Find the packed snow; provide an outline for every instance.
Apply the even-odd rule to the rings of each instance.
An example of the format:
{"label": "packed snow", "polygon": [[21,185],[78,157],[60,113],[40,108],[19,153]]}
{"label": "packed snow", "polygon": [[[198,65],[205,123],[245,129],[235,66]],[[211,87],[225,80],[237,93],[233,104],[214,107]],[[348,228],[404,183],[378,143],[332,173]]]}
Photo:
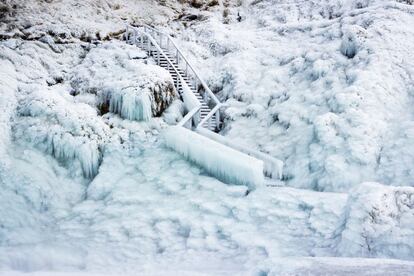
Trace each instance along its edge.
{"label": "packed snow", "polygon": [[[34,1],[0,0],[0,207],[0,275],[172,275],[412,275],[414,271],[414,143],[414,57],[412,51],[414,40],[414,9],[411,1],[347,0],[329,1],[251,0],[133,1],[74,0]],[[171,33],[195,67],[224,104],[224,127],[216,141],[228,141],[257,154],[268,154],[271,166],[262,163],[191,131],[174,126],[195,106],[190,95],[178,96],[170,75],[142,50],[123,41],[124,25],[146,23]],[[283,180],[282,187],[267,187],[263,179],[263,169]],[[170,142],[191,161],[167,146]]]}

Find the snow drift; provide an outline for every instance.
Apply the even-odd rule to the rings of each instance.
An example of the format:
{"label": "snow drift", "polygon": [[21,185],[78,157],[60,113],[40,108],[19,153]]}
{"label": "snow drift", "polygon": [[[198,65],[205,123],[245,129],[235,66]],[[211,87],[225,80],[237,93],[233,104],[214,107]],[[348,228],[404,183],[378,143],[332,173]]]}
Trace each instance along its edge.
{"label": "snow drift", "polygon": [[189,160],[204,168],[208,172],[224,182],[229,183],[243,185],[247,185],[250,189],[254,189],[258,186],[263,185],[263,162],[219,143],[209,139],[183,127],[173,126],[167,129],[164,134],[166,145],[184,156]]}

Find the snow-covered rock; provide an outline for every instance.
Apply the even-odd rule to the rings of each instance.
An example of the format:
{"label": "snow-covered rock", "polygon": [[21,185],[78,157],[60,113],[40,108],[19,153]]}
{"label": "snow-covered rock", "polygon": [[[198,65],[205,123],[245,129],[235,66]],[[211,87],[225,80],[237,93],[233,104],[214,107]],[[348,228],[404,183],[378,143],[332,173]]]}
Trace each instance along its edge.
{"label": "snow-covered rock", "polygon": [[[160,116],[163,112],[176,97],[176,93],[172,79],[168,72],[160,67],[151,64],[147,64],[147,60],[141,59],[134,59],[137,55],[142,57],[146,55],[138,47],[127,45],[123,42],[107,42],[90,49],[80,64],[73,69],[73,74],[71,77],[71,83],[74,90],[72,93],[80,99],[79,101],[85,101],[98,107],[104,113],[109,111],[118,114],[123,118],[131,120],[142,120],[147,121],[153,116]],[[96,95],[95,100],[90,101],[89,94]]]}
{"label": "snow-covered rock", "polygon": [[345,209],[341,237],[338,247],[338,254],[342,256],[388,258],[394,258],[411,260],[414,259],[414,188],[410,187],[392,187],[386,186],[376,183],[363,183],[351,192]]}

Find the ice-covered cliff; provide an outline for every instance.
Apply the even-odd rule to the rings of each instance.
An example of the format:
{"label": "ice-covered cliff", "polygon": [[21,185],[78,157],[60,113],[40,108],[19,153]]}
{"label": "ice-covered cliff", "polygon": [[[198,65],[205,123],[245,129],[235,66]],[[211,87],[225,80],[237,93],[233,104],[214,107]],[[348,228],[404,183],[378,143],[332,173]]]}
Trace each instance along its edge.
{"label": "ice-covered cliff", "polygon": [[[409,1],[214,1],[127,1],[79,0],[29,1],[2,0],[0,7],[0,274],[17,275],[25,271],[36,275],[63,274],[133,274],[138,272],[161,275],[301,275],[305,274],[410,275],[414,272],[413,242],[414,232],[413,176],[414,148],[413,78],[414,10]],[[248,193],[248,187],[224,184],[166,147],[162,133],[168,125],[176,123],[183,116],[183,107],[176,94],[170,76],[142,51],[121,41],[125,23],[139,24],[144,22],[172,33],[221,100],[226,102],[223,135],[232,140],[285,161],[284,187],[259,187]]]}

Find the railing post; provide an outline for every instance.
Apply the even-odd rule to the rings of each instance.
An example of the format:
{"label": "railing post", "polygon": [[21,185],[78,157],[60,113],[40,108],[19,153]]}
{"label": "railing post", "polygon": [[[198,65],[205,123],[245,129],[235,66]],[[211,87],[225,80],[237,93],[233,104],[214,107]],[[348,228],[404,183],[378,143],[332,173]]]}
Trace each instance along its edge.
{"label": "railing post", "polygon": [[162,34],[158,35],[160,36],[160,47],[162,50]]}
{"label": "railing post", "polygon": [[179,66],[179,53],[177,48],[176,53],[176,57],[177,63]]}
{"label": "railing post", "polygon": [[220,111],[218,108],[215,114],[216,116],[216,128],[219,129],[220,129]]}
{"label": "railing post", "polygon": [[204,91],[204,96],[203,94],[204,101],[208,104],[209,99],[209,95],[210,94],[206,93],[206,91]]}
{"label": "railing post", "polygon": [[125,34],[125,39],[127,42],[128,44],[129,42],[129,27],[130,26],[126,25],[126,31],[125,32],[126,36]]}
{"label": "railing post", "polygon": [[133,36],[131,37],[132,39],[131,44],[133,45],[137,45],[137,42],[139,35],[138,31],[135,29],[133,29],[132,32],[133,32]]}
{"label": "railing post", "polygon": [[178,91],[179,85],[178,87],[179,82],[178,84],[179,76],[177,73],[176,82],[176,88]]}

